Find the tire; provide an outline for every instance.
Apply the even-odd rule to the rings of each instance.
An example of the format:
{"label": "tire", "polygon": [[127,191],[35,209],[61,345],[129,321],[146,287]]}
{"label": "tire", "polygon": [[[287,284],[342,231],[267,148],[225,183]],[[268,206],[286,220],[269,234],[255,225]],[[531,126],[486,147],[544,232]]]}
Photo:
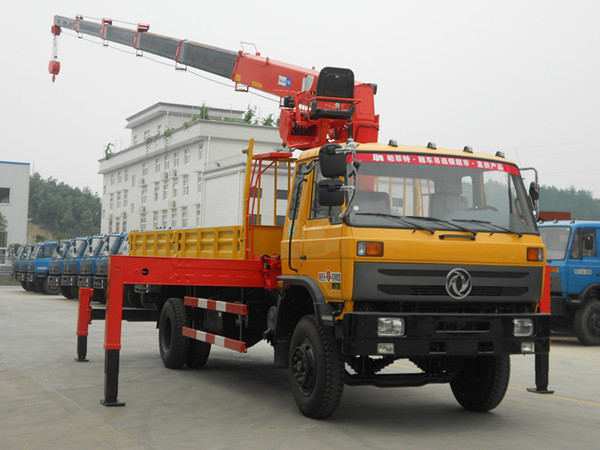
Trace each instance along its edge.
{"label": "tire", "polygon": [[167,368],[176,369],[182,368],[185,363],[188,356],[190,339],[182,335],[182,328],[188,325],[188,320],[186,316],[182,299],[178,298],[169,298],[165,304],[161,312],[159,320],[159,347],[161,356],[163,363]]}
{"label": "tire", "polygon": [[54,288],[49,287],[48,279],[46,276],[43,280],[42,285],[42,292],[46,295],[58,295],[60,292],[60,287],[58,286]]}
{"label": "tire", "polygon": [[77,286],[72,286],[70,287],[71,291],[71,299],[79,300],[79,287]]}
{"label": "tire", "polygon": [[191,369],[199,369],[205,366],[209,356],[211,348],[211,344],[206,342],[199,341],[192,338],[189,343],[189,349],[185,364]]}
{"label": "tire", "polygon": [[70,286],[61,286],[61,287],[60,291],[63,296],[68,299],[73,299],[72,292],[72,290]]}
{"label": "tire", "polygon": [[581,344],[592,346],[596,346],[600,345],[600,301],[596,300],[590,300],[576,310],[574,318],[574,329],[577,337]]}
{"label": "tire", "polygon": [[28,287],[26,282],[24,281],[19,282],[21,283],[22,288],[26,291],[28,290]]}
{"label": "tire", "polygon": [[294,398],[299,409],[305,416],[316,419],[326,418],[334,413],[338,406],[343,392],[345,371],[338,342],[336,341],[333,328],[316,325],[314,316],[304,316],[296,326],[291,341],[288,365],[291,385]]}
{"label": "tire", "polygon": [[450,383],[453,394],[460,405],[464,408],[471,411],[485,412],[493,409],[499,405],[504,397],[508,386],[510,375],[510,358],[508,354],[498,356],[482,356],[467,358],[455,377]]}

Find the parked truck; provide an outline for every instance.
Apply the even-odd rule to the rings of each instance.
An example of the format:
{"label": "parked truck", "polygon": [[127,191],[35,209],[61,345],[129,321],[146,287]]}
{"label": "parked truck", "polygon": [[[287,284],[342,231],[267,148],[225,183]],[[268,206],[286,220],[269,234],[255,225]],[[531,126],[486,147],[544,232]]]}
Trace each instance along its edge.
{"label": "parked truck", "polygon": [[52,255],[49,264],[49,271],[48,282],[51,287],[57,290],[57,293],[60,293],[67,298],[71,298],[71,290],[69,286],[68,290],[62,286],[63,264],[65,258],[73,241],[72,239],[62,239],[59,243]]}
{"label": "parked truck", "polygon": [[579,220],[557,220],[552,222],[545,222],[539,225],[541,236],[547,250],[547,258],[551,271],[551,303],[552,327],[558,330],[574,330],[579,341],[585,345],[600,345],[600,263],[598,243],[600,239],[600,222]]}
{"label": "parked truck", "polygon": [[104,236],[104,243],[99,253],[95,263],[92,284],[94,291],[94,299],[104,304],[106,300],[106,291],[108,272],[109,255],[129,255],[129,249],[127,237],[127,233],[122,233],[120,234],[111,234]]}
{"label": "parked truck", "polygon": [[[159,349],[164,366],[171,368],[202,368],[207,362],[212,344],[244,353],[263,339],[273,345],[275,366],[287,366],[293,396],[300,411],[308,417],[324,418],[336,411],[345,385],[420,386],[430,383],[448,383],[457,401],[468,410],[489,411],[503,400],[508,385],[511,354],[536,354],[536,379],[547,380],[550,327],[550,316],[539,312],[545,275],[545,254],[532,209],[539,192],[536,184],[526,190],[518,167],[503,156],[440,148],[377,143],[379,117],[374,112],[375,85],[355,81],[351,70],[336,68],[308,70],[263,57],[152,34],[144,24],[132,30],[112,25],[112,21],[93,22],[78,16],[75,20],[57,16],[52,30],[56,40],[62,28],[120,43],[228,78],[236,83],[281,97],[280,134],[286,146],[304,151],[296,159],[286,152],[253,155],[253,140],[248,144],[243,217],[240,226],[179,230],[158,234],[154,232],[130,233],[130,256],[111,256],[107,329],[128,285],[140,286],[144,306],[158,310]],[[270,221],[259,196],[265,186],[261,177],[283,165],[294,166],[283,227],[275,225],[277,203]],[[107,331],[105,392],[110,389],[118,372],[118,345]],[[418,370],[399,374],[393,363],[401,358],[412,362]],[[49,69],[55,77],[60,69],[56,53]],[[106,395],[106,404],[116,404],[116,395]]]}
{"label": "parked truck", "polygon": [[49,264],[52,254],[59,244],[55,241],[48,241],[35,244],[32,251],[31,256],[27,264],[27,270],[26,283],[28,286],[28,290],[39,292],[49,295],[54,295],[58,293],[57,289],[49,285],[48,281],[49,271]]}
{"label": "parked truck", "polygon": [[61,277],[61,293],[68,299],[78,298],[78,279],[80,267],[80,262],[83,255],[89,244],[89,238],[87,237],[74,238],[63,261],[63,273]]}
{"label": "parked truck", "polygon": [[88,245],[83,253],[79,263],[79,268],[77,280],[77,288],[86,287],[93,287],[93,280],[98,256],[106,242],[105,235],[90,236]]}

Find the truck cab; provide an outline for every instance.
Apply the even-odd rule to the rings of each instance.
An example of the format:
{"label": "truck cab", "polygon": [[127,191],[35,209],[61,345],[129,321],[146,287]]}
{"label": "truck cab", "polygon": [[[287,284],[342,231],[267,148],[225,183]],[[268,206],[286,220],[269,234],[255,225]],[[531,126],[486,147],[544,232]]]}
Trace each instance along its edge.
{"label": "truck cab", "polygon": [[46,242],[35,244],[27,264],[27,268],[26,283],[29,289],[36,292],[42,292],[47,295],[54,295],[58,293],[58,290],[49,286],[48,282],[49,268],[49,264],[51,256],[58,244],[57,242],[52,241]]}
{"label": "truck cab", "polygon": [[72,242],[72,239],[62,239],[59,243],[52,255],[49,264],[49,272],[48,281],[49,285],[65,295],[62,291],[61,279],[63,274],[63,262],[66,255]]}
{"label": "truck cab", "polygon": [[552,327],[558,330],[565,329],[574,331],[579,341],[585,345],[600,345],[600,264],[598,244],[600,237],[600,221],[559,220],[551,222],[546,222],[539,225],[541,236],[546,246],[548,264],[551,268],[551,303]]}
{"label": "truck cab", "polygon": [[104,237],[105,242],[100,251],[96,260],[92,284],[94,291],[94,299],[102,303],[106,302],[106,290],[108,273],[109,255],[126,255],[129,253],[129,249],[127,237],[127,233],[123,233],[121,234],[110,234]]}
{"label": "truck cab", "polygon": [[81,258],[79,265],[79,269],[77,281],[77,288],[85,287],[89,288],[92,287],[96,263],[98,256],[102,249],[106,244],[106,240],[105,236],[97,235],[99,236],[93,236],[89,238],[89,243]]}
{"label": "truck cab", "polygon": [[78,298],[78,292],[77,279],[79,271],[79,264],[82,256],[89,244],[89,238],[85,237],[86,238],[78,238],[74,239],[63,261],[63,274],[61,278],[61,291],[64,296],[69,299]]}

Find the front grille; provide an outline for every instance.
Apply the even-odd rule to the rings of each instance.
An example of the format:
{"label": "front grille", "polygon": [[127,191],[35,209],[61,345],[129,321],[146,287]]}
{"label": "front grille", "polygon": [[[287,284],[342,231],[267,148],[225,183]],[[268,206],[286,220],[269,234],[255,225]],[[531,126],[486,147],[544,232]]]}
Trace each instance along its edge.
{"label": "front grille", "polygon": [[425,302],[448,301],[456,303],[456,299],[450,296],[446,287],[446,279],[452,270],[460,268],[468,272],[471,282],[471,291],[462,301],[475,302],[539,302],[541,292],[543,267],[517,267],[427,264],[375,263],[355,262],[353,301],[411,301],[417,299]]}
{"label": "front grille", "polygon": [[414,302],[362,301],[354,303],[354,311],[361,312],[415,313],[428,314],[508,314],[529,313],[533,312],[531,304],[513,303],[485,303],[479,302],[475,303],[459,302],[454,301],[441,303],[437,302],[420,303]]}

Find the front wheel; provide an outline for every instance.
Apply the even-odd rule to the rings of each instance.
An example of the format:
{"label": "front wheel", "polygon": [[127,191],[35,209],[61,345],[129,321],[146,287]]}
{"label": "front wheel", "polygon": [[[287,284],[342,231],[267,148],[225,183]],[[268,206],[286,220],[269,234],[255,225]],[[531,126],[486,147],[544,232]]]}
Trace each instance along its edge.
{"label": "front wheel", "polygon": [[600,345],[600,301],[596,300],[588,300],[583,306],[578,308],[574,317],[574,325],[575,333],[580,343],[590,346],[595,346]]}
{"label": "front wheel", "polygon": [[498,356],[482,356],[467,358],[450,384],[453,394],[460,405],[467,410],[483,412],[491,410],[498,406],[504,397],[508,386],[510,375],[510,358],[508,354]]}
{"label": "front wheel", "polygon": [[336,341],[333,328],[317,325],[314,316],[305,316],[297,324],[291,340],[289,359],[289,374],[294,398],[299,409],[305,416],[317,419],[325,418],[334,413],[340,401],[343,392],[345,371],[338,342]]}
{"label": "front wheel", "polygon": [[68,299],[73,299],[73,295],[71,286],[61,286],[60,291],[63,296]]}
{"label": "front wheel", "polygon": [[45,277],[42,282],[42,292],[46,295],[58,295],[60,292],[60,286],[51,287],[48,281],[48,277]]}

